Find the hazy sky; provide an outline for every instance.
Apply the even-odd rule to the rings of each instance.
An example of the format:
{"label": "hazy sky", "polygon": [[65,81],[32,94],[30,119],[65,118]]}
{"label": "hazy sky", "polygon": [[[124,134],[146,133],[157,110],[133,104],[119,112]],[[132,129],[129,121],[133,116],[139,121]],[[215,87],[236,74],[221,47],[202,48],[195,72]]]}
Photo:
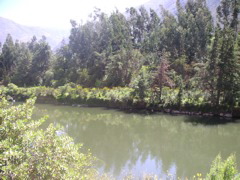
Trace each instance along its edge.
{"label": "hazy sky", "polygon": [[0,16],[10,19],[20,24],[32,26],[69,28],[70,26],[69,20],[72,19],[76,20],[78,23],[81,20],[86,20],[89,14],[93,12],[94,7],[98,7],[104,12],[111,12],[117,7],[120,11],[124,11],[126,7],[136,6],[148,1],[149,0],[0,0]]}

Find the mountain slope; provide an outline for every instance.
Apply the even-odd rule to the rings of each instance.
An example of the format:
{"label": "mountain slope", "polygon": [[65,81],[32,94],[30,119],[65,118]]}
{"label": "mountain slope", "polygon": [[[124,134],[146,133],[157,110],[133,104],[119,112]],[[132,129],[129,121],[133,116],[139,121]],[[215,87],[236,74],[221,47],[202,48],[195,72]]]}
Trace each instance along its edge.
{"label": "mountain slope", "polygon": [[1,28],[0,35],[0,42],[3,44],[5,41],[7,34],[11,34],[14,40],[18,40],[24,42],[31,40],[31,39],[34,35],[38,38],[36,39],[40,39],[43,35],[46,36],[48,42],[51,46],[53,50],[54,49],[59,45],[63,38],[67,38],[69,36],[70,32],[71,31],[52,29],[47,29],[35,27],[30,27],[18,24],[8,19],[0,17],[0,30]]}

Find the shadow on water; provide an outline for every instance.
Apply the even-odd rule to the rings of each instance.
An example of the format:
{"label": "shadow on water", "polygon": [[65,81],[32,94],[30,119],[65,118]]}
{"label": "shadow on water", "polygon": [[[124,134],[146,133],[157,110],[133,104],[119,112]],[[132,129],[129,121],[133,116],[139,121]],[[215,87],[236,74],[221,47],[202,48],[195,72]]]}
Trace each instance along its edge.
{"label": "shadow on water", "polygon": [[104,108],[104,110],[113,110],[127,114],[135,114],[144,116],[153,115],[166,115],[174,117],[181,117],[181,116],[185,118],[184,122],[186,123],[190,123],[195,126],[196,125],[214,126],[219,125],[225,125],[231,123],[240,123],[240,119],[234,118],[215,117],[200,116],[196,116],[176,114],[166,113],[162,112],[154,111],[143,109],[134,109],[128,108],[130,109],[109,108]]}
{"label": "shadow on water", "polygon": [[212,117],[202,117],[198,116],[200,117],[194,116],[186,116],[185,120],[184,121],[184,122],[189,123],[191,123],[193,125],[199,125],[199,124],[207,126],[208,126],[225,125],[231,123],[240,123],[240,119],[228,118]]}
{"label": "shadow on water", "polygon": [[148,109],[144,109],[128,108],[117,108],[111,107],[85,106],[77,106],[59,105],[55,105],[58,106],[76,108],[80,108],[85,109],[83,108],[90,109],[100,108],[103,110],[114,111],[131,115],[149,116],[154,115],[165,115],[175,117],[181,117],[181,116],[185,118],[184,122],[189,123],[190,123],[193,125],[203,125],[208,126],[225,125],[231,123],[240,123],[240,119],[234,118],[215,117],[203,116],[189,115],[177,114],[167,113],[159,111],[156,111]]}
{"label": "shadow on water", "polygon": [[[147,109],[142,109],[126,108],[121,108],[123,109],[119,108],[105,107],[102,108],[105,110],[113,110],[127,114],[131,114],[146,115],[155,115],[160,113],[162,112],[156,111],[155,111]],[[92,107],[87,107],[90,108]]]}

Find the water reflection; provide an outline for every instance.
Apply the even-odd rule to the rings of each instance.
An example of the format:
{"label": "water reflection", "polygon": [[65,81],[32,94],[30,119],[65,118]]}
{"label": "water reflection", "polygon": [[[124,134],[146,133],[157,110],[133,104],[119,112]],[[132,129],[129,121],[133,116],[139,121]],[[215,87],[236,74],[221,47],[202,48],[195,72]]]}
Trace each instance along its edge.
{"label": "water reflection", "polygon": [[223,157],[227,157],[231,153],[235,152],[237,156],[239,165],[240,153],[238,150],[240,149],[240,141],[239,136],[240,124],[234,123],[230,123],[223,125],[219,124],[214,126],[209,126],[205,124],[195,123],[193,117],[162,115],[164,114],[144,115],[124,113],[116,110],[107,110],[103,108],[83,108],[65,106],[37,105],[35,112],[35,118],[41,117],[46,114],[49,114],[49,118],[45,125],[46,126],[50,123],[59,123],[64,126],[67,133],[74,138],[75,142],[79,143],[83,143],[86,149],[90,149],[94,155],[103,161],[99,167],[100,171],[107,172],[116,177],[120,178],[130,172],[134,175],[140,176],[145,173],[150,174],[156,174],[162,177],[166,176],[168,172],[179,177],[190,177],[199,172],[204,174],[207,173],[211,162],[219,152]]}

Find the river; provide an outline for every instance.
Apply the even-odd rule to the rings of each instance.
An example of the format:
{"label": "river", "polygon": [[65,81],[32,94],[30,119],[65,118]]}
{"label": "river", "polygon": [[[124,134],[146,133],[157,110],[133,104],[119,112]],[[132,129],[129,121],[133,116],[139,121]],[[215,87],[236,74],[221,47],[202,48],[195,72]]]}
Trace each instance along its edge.
{"label": "river", "polygon": [[224,159],[232,153],[236,154],[238,164],[240,167],[240,120],[229,121],[213,118],[186,116],[174,116],[166,114],[156,113],[158,114],[132,113],[112,109],[48,105],[44,104],[37,104],[34,113],[34,118],[39,118],[45,115],[49,115],[48,120],[44,123],[45,128],[49,123],[59,124],[64,127],[64,131],[72,137],[76,143],[82,143],[84,146],[84,150],[90,149],[93,155],[101,160],[97,168],[102,173],[106,173],[113,177],[120,179],[126,175],[130,174],[136,177],[141,177],[146,174],[154,174],[164,179],[169,173],[174,179],[178,177],[182,178],[187,177],[192,177],[198,173],[202,173],[205,176],[209,171],[212,160],[220,153]]}

